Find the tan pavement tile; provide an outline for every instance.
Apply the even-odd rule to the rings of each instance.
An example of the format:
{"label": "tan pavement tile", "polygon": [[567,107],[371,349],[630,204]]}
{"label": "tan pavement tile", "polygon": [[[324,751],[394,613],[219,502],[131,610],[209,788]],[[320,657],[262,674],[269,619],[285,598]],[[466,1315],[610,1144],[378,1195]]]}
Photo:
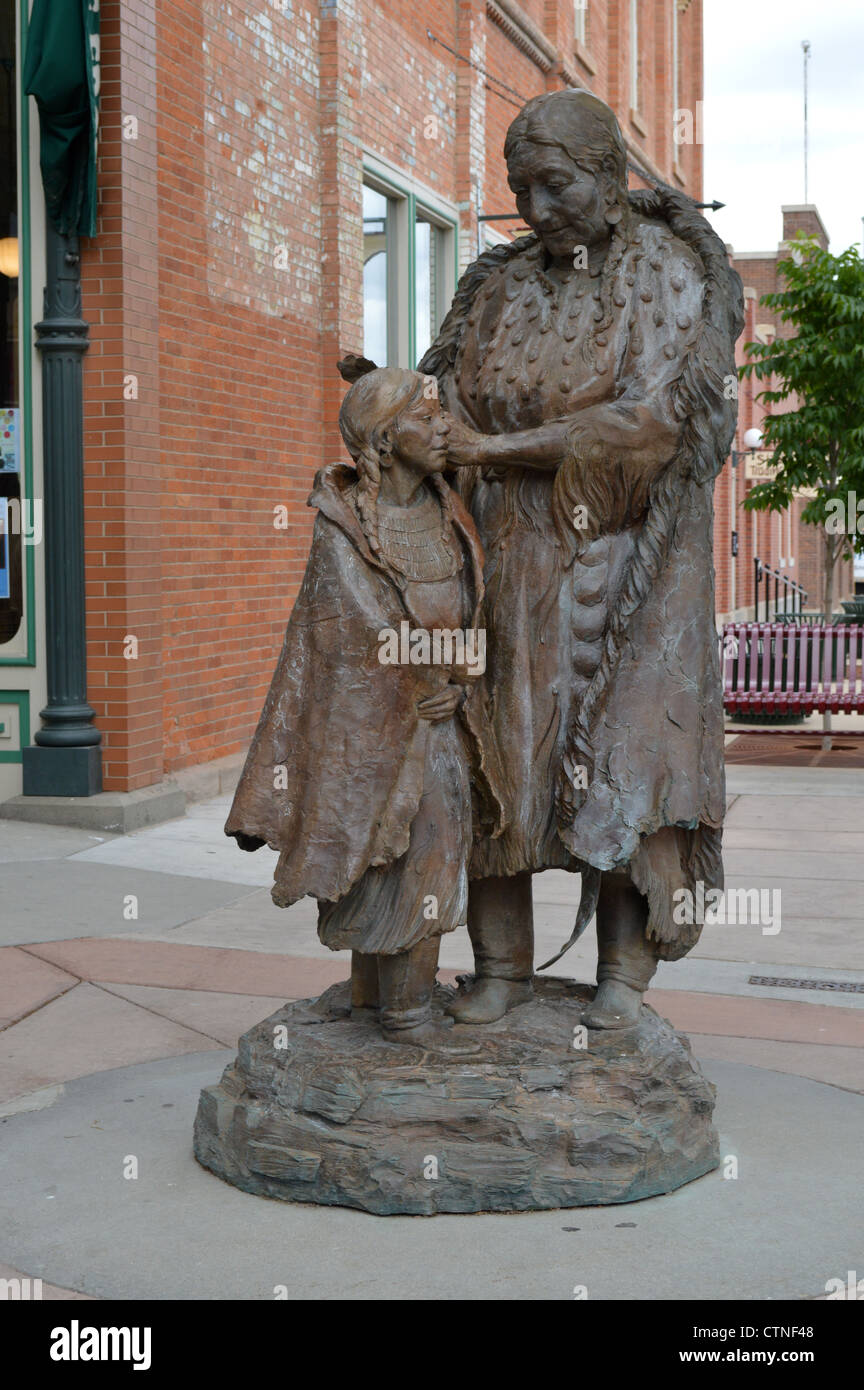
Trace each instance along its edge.
{"label": "tan pavement tile", "polygon": [[864,1048],[864,1012],[830,1006],[770,999],[680,991],[650,990],[646,997],[648,1003],[678,1029],[688,1034],[706,1034],[733,1037],[854,1047]]}
{"label": "tan pavement tile", "polygon": [[78,938],[73,940],[41,943],[27,948],[33,953],[85,979],[97,982],[137,984],[250,995],[280,996],[283,1000],[316,994],[349,974],[350,966],[346,954],[323,961],[251,951],[193,946],[126,938]]}
{"label": "tan pavement tile", "polygon": [[[34,1295],[38,1286],[41,1301],[73,1300],[78,1301],[98,1301],[83,1293],[60,1287],[50,1283],[41,1282],[41,1287],[36,1284],[33,1276],[27,1275],[9,1265],[0,1263],[0,1281],[28,1281],[14,1285],[11,1289],[3,1285],[6,1291],[5,1295],[8,1300],[17,1300],[23,1291],[27,1296],[24,1301],[38,1301]],[[0,1302],[4,1298],[0,1293]]]}
{"label": "tan pavement tile", "polygon": [[[306,997],[293,994],[285,996],[244,995],[211,991],[176,989],[124,984],[108,984],[104,989],[182,1025],[199,1030],[229,1047],[236,1047],[239,1036],[278,1010],[288,998]],[[442,982],[454,984],[457,971],[441,970],[438,977]],[[325,985],[312,987],[310,997],[315,997],[325,989]]]}
{"label": "tan pavement tile", "polygon": [[800,1076],[864,1094],[864,1052],[859,1048],[734,1037],[727,1038],[690,1033],[689,1037],[695,1054],[700,1061],[709,1060],[730,1061]]}
{"label": "tan pavement tile", "polygon": [[226,1046],[235,1047],[240,1036],[250,1028],[280,1009],[285,1001],[283,997],[244,995],[240,994],[123,984],[110,984],[102,987],[113,993],[177,1023],[203,1032]]}
{"label": "tan pavement tile", "polygon": [[[728,851],[745,850],[795,851],[795,845],[788,829],[782,824],[763,825],[759,827],[728,825],[724,826],[723,841],[724,858]],[[801,850],[808,854],[835,853],[864,856],[864,832],[853,828],[829,831],[811,827],[804,833],[796,834],[794,838],[800,845]],[[859,824],[864,822],[864,802],[858,820]]]}
{"label": "tan pavement tile", "polygon": [[[785,828],[790,837],[806,847],[810,831],[815,828],[820,831],[859,831],[864,823],[864,797],[857,795],[820,795],[817,800],[811,795],[765,795],[743,793],[727,811],[724,828],[737,829],[748,827],[756,830]],[[836,775],[830,785],[836,785]]]}
{"label": "tan pavement tile", "polygon": [[783,964],[818,968],[823,971],[864,971],[864,933],[860,915],[853,915],[858,905],[853,896],[846,892],[846,915],[836,915],[834,909],[838,906],[836,889],[829,885],[825,913],[820,912],[818,904],[820,884],[806,885],[810,902],[802,902],[797,887],[805,881],[787,881],[782,884],[782,908],[781,931],[775,935],[763,934],[759,926],[706,926],[692,956],[697,958],[739,962],[758,962],[773,969],[757,972],[784,975]]}
{"label": "tan pavement tile", "polygon": [[53,998],[73,987],[78,981],[76,976],[19,948],[0,948],[0,1030],[31,1013]]}
{"label": "tan pavement tile", "polygon": [[61,1081],[165,1057],[221,1047],[220,1042],[161,1017],[90,984],[82,983],[0,1034],[0,1101],[27,1094]]}
{"label": "tan pavement tile", "polygon": [[783,849],[769,849],[763,845],[743,848],[730,846],[724,842],[724,863],[727,877],[739,884],[795,883],[800,880],[815,881],[823,880],[844,885],[847,891],[853,891],[850,885],[858,884],[858,893],[864,878],[864,865],[858,852],[849,852],[835,841],[831,850],[812,850],[808,839],[807,846],[788,842]]}

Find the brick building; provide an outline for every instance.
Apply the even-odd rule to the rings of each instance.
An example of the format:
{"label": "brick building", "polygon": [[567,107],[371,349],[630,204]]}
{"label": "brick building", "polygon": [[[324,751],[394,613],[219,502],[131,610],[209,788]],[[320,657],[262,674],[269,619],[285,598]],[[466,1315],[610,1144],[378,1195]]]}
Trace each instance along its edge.
{"label": "brick building", "polygon": [[[621,120],[633,166],[701,198],[702,154],[698,138],[675,142],[675,110],[696,116],[702,92],[702,0],[239,0],[102,0],[98,232],[81,243],[82,308],[91,339],[84,361],[84,427],[87,697],[102,735],[103,789],[132,793],[174,779],[205,788],[244,751],[259,712],[305,560],[313,515],[304,505],[316,469],[344,455],[335,420],[343,389],[334,364],[343,352],[367,349],[377,360],[413,366],[436,330],[460,272],[483,247],[519,229],[501,155],[506,128],[526,98],[565,86],[585,86],[611,103]],[[41,497],[40,363],[31,345],[41,305],[46,240],[35,109],[21,93],[20,66],[29,4],[18,0],[5,39],[14,52],[18,206],[22,266],[17,314],[20,385],[15,401],[31,495]],[[0,650],[0,724],[6,711],[14,734],[0,756],[0,801],[21,791],[20,746],[38,725],[45,692],[44,546],[23,556],[23,622]]]}
{"label": "brick building", "polygon": [[[822,609],[824,589],[821,530],[800,520],[807,499],[796,499],[794,506],[783,512],[746,512],[741,504],[751,486],[765,478],[766,453],[746,448],[745,433],[761,427],[766,407],[754,398],[769,384],[750,378],[740,384],[738,426],[733,454],[718,478],[715,490],[714,556],[717,579],[716,602],[720,619],[753,617],[755,586],[754,563],[757,558],[774,572],[802,586],[806,592],[805,609]],[[776,265],[788,255],[788,244],[800,230],[812,237],[827,251],[829,238],[815,205],[792,205],[782,207],[783,235],[776,252],[731,252],[732,262],[743,280],[745,304],[745,327],[735,351],[739,366],[747,359],[743,348],[746,342],[770,342],[776,334],[788,334],[789,329],[772,310],[759,303],[763,295],[783,289]],[[835,580],[835,602],[855,592],[851,561],[838,564]],[[770,578],[771,612],[774,607],[775,579]],[[732,534],[737,532],[737,558],[732,555]],[[760,615],[765,592],[765,580],[760,585]]]}

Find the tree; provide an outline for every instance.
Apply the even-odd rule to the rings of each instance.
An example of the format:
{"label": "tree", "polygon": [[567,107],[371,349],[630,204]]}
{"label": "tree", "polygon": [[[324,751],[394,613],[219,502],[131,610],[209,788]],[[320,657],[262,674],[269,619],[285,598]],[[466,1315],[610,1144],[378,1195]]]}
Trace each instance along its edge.
{"label": "tree", "polygon": [[[857,497],[864,499],[864,263],[854,246],[835,257],[800,232],[791,246],[790,256],[777,265],[785,288],[763,296],[760,303],[778,312],[780,319],[794,330],[794,335],[764,343],[745,343],[748,360],[740,370],[741,376],[771,383],[756,398],[768,407],[789,401],[790,409],[765,415],[762,446],[773,453],[774,477],[753,487],[743,504],[746,510],[786,510],[802,489],[810,494],[802,513],[803,521],[821,526],[823,536],[824,616],[829,624],[833,615],[836,566],[841,558],[850,558],[856,548],[864,549],[864,517],[858,522]],[[831,725],[828,713],[824,725],[827,738]]]}

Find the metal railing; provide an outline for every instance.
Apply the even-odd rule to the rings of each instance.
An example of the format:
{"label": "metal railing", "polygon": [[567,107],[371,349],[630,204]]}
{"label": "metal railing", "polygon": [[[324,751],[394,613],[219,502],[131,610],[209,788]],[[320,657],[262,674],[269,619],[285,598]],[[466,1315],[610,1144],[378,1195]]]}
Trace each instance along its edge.
{"label": "metal railing", "polygon": [[789,721],[794,714],[805,717],[815,710],[850,713],[864,710],[864,625],[778,623],[727,623],[721,636],[725,711],[734,717],[756,715]]}
{"label": "metal railing", "polygon": [[800,615],[808,595],[802,585],[777,571],[755,557],[754,562],[754,615],[756,622],[760,621],[759,609],[760,599],[760,584],[764,581],[764,616],[761,621],[768,622],[770,615],[770,602],[771,580],[774,580],[774,615],[775,621],[782,610],[785,619],[795,621],[795,614]]}

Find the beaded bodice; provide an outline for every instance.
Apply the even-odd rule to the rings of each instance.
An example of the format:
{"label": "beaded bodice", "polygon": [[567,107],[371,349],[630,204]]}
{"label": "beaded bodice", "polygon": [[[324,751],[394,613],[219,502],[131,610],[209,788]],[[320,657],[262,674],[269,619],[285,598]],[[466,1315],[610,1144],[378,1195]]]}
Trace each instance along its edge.
{"label": "beaded bodice", "polygon": [[391,568],[407,580],[414,582],[433,582],[452,577],[460,568],[458,556],[448,533],[450,529],[446,521],[440,501],[435,495],[428,495],[418,504],[407,507],[389,505],[378,502],[378,536],[383,557]]}

